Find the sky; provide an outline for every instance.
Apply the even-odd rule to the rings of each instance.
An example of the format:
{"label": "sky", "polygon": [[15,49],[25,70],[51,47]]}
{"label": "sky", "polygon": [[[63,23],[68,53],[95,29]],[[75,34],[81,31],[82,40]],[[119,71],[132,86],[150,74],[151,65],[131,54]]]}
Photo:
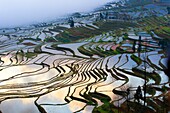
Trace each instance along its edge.
{"label": "sky", "polygon": [[31,24],[34,23],[46,21],[55,19],[58,17],[64,16],[65,15],[76,12],[88,12],[108,2],[114,1],[116,0],[0,0],[0,28],[4,28],[13,27]]}

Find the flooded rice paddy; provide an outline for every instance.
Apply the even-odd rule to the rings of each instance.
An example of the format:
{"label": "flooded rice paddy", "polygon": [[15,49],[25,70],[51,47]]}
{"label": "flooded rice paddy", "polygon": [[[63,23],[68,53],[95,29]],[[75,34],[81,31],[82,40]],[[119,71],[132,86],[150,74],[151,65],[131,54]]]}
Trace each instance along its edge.
{"label": "flooded rice paddy", "polygon": [[[124,95],[117,93],[125,91],[129,88],[131,92],[131,101],[134,101],[134,94],[136,89],[139,85],[143,88],[145,81],[145,75],[147,88],[151,88],[154,93],[147,92],[147,98],[158,99],[161,101],[163,92],[162,88],[168,85],[168,78],[165,73],[167,56],[163,46],[158,43],[164,39],[154,38],[145,32],[141,32],[137,35],[129,34],[128,38],[112,36],[108,33],[77,42],[74,43],[64,44],[58,42],[54,43],[47,43],[42,40],[59,33],[51,28],[22,28],[1,30],[0,41],[0,103],[1,101],[0,110],[5,113],[39,113],[37,112],[46,113],[70,113],[74,112],[83,113],[91,113],[94,108],[101,105],[106,101],[113,102],[114,105],[119,106],[126,100]],[[139,35],[143,37],[139,40]],[[139,50],[139,45],[142,48]],[[153,109],[155,109],[152,105]]]}

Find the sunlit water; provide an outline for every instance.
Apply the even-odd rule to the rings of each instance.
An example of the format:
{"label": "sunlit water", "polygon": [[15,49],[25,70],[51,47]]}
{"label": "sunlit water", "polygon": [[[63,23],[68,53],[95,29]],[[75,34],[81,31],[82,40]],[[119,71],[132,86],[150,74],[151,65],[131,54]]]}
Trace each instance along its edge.
{"label": "sunlit water", "polygon": [[[145,67],[144,61],[147,60],[147,73],[149,74],[147,84],[149,86],[151,85],[159,87],[164,84],[168,84],[168,78],[162,70],[162,69],[166,68],[166,62],[163,51],[156,41],[154,41],[151,37],[144,33],[142,34],[148,37],[143,40],[150,40],[150,42],[143,42],[143,50],[147,46],[149,50],[146,54],[141,52],[135,52],[134,54],[142,60],[142,63],[138,63],[131,57],[133,53],[132,49],[133,40],[138,40],[137,36],[130,36],[126,41],[121,37],[116,37],[118,38],[98,36],[88,40],[77,43],[64,44],[54,43],[47,43],[36,47],[31,40],[25,40],[19,44],[18,37],[13,36],[19,32],[20,32],[27,37],[31,36],[34,40],[35,36],[30,35],[37,30],[24,30],[22,29],[17,31],[8,31],[9,37],[2,34],[1,38],[2,38],[0,51],[1,55],[0,64],[0,102],[1,100],[0,110],[5,113],[27,113],[25,112],[33,113],[37,113],[43,110],[49,113],[53,113],[57,110],[57,113],[70,113],[74,112],[87,113],[91,113],[95,106],[99,106],[103,104],[100,98],[93,96],[102,94],[103,98],[110,98],[113,103],[118,106],[126,100],[124,96],[115,94],[114,91],[126,91],[128,87],[131,89],[132,101],[133,100],[136,87],[144,85],[144,79],[142,74],[133,69],[137,69],[145,71]],[[97,51],[100,50],[106,53],[119,47],[130,52],[116,55],[109,55],[104,57]],[[163,93],[157,90],[153,97],[158,97]],[[82,46],[86,52],[93,55],[89,55],[80,50]],[[154,78],[156,72],[156,76],[161,78],[160,81]],[[105,43],[97,42],[101,38]],[[121,42],[123,43],[121,47],[116,43]],[[107,37],[114,42],[108,42]],[[42,42],[37,40],[36,44],[40,44]],[[90,40],[96,40],[96,42],[91,42]],[[43,33],[40,28],[39,32]],[[47,37],[47,34],[43,35]],[[147,96],[151,96],[148,93]]]}
{"label": "sunlit water", "polygon": [[[164,50],[159,43],[160,39],[163,39],[152,32],[156,39],[153,39],[150,35],[145,32],[139,32],[137,37],[134,32],[129,33],[128,39],[124,39],[123,36],[117,37],[112,36],[113,32],[109,32],[104,34],[89,38],[80,40],[77,42],[67,44],[59,42],[54,38],[54,43],[48,43],[44,41],[50,37],[54,37],[65,29],[70,28],[69,24],[63,19],[54,22],[50,25],[43,26],[42,22],[55,20],[59,17],[67,15],[76,12],[87,12],[112,0],[100,0],[100,2],[85,0],[87,1],[74,1],[68,0],[67,2],[51,0],[47,2],[38,0],[36,1],[27,1],[15,0],[11,1],[7,0],[6,1],[0,0],[0,14],[1,16],[0,21],[1,27],[7,29],[0,29],[0,110],[4,113],[56,113],[71,113],[75,112],[82,113],[91,113],[94,108],[104,104],[103,99],[108,102],[112,102],[114,105],[119,106],[126,101],[126,94],[128,87],[130,90],[130,101],[134,101],[134,95],[138,86],[142,86],[142,94],[144,94],[143,87],[145,82],[144,77],[146,76],[147,80],[146,83],[147,87],[155,91],[151,94],[147,92],[147,97],[153,99],[158,99],[162,101],[163,88],[168,85],[168,78],[164,71],[166,68],[167,57]],[[75,27],[78,27],[82,26],[90,30],[99,29],[97,26],[92,24],[92,20],[87,18],[84,20],[79,18],[79,22],[75,23]],[[133,50],[133,44],[135,40],[136,42],[135,50]],[[141,41],[141,51],[137,50]],[[124,50],[116,53],[115,50]],[[139,35],[143,36],[139,41]],[[42,23],[40,24],[30,25],[35,23]],[[14,28],[7,28],[9,27],[16,27]],[[117,94],[121,92],[122,94]]]}

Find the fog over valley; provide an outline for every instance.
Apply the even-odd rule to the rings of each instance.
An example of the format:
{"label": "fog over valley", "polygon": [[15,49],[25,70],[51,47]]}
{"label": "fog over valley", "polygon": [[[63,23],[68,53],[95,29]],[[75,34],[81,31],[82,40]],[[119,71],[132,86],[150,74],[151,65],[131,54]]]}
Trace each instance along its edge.
{"label": "fog over valley", "polygon": [[0,23],[0,28],[4,28],[13,27],[31,24],[39,22],[50,21],[48,20],[53,20],[59,17],[64,16],[71,13],[78,12],[87,12],[91,11],[96,8],[100,6],[105,4],[105,3],[113,1],[113,0],[70,0],[27,0],[0,0],[0,16],[1,14]]}

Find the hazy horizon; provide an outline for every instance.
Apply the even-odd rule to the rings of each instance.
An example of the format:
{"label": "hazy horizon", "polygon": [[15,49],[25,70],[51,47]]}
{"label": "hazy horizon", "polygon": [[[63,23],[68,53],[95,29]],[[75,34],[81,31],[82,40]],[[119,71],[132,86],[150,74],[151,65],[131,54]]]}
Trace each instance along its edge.
{"label": "hazy horizon", "polygon": [[96,8],[100,6],[105,4],[105,3],[113,1],[118,1],[116,0],[97,0],[99,1],[93,0],[64,0],[66,1],[60,0],[50,0],[46,1],[38,0],[0,0],[0,8],[1,6],[0,14],[1,18],[0,19],[0,28],[5,28],[21,26],[36,23],[53,20],[57,18],[58,17],[62,16],[76,12],[87,12],[91,11]]}

